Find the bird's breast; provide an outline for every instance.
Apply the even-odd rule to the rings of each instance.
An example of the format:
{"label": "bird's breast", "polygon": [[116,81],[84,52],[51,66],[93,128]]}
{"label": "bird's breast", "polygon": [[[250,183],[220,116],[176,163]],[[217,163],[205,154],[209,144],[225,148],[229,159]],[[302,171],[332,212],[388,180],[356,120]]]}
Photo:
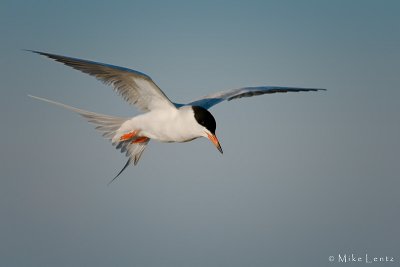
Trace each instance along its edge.
{"label": "bird's breast", "polygon": [[187,142],[195,139],[201,136],[195,131],[196,127],[194,123],[192,118],[187,114],[179,112],[154,111],[142,115],[142,118],[139,117],[138,124],[140,120],[141,128],[141,135],[163,142]]}

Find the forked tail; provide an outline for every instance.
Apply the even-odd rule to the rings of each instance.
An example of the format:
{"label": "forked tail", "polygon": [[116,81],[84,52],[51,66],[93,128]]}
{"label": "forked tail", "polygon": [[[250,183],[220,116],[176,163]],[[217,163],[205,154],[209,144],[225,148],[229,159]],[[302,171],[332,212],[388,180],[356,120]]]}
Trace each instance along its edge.
{"label": "forked tail", "polygon": [[[95,125],[95,129],[101,133],[104,137],[111,141],[116,134],[118,130],[121,126],[127,119],[127,118],[118,117],[100,114],[80,109],[61,103],[47,99],[35,96],[29,95],[29,97],[46,102],[59,106],[77,113],[86,119],[90,123]],[[130,158],[128,160],[123,168],[109,183],[113,182],[126,168],[131,163],[137,164],[149,140],[145,142],[136,143],[129,141],[113,142],[112,144],[118,149],[120,149],[122,153],[126,152],[126,156]]]}

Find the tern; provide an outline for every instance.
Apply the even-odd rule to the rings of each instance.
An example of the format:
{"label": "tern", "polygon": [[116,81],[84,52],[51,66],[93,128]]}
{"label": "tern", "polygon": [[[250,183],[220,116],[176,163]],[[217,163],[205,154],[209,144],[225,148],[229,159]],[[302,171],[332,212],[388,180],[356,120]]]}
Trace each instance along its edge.
{"label": "tern", "polygon": [[127,156],[128,160],[122,169],[110,182],[114,181],[130,164],[137,164],[144,150],[151,139],[163,142],[187,142],[202,137],[208,138],[221,153],[223,153],[220,143],[216,135],[216,122],[213,116],[208,110],[215,105],[225,101],[266,94],[293,92],[319,91],[327,89],[269,86],[247,87],[219,92],[208,95],[186,104],[173,103],[148,75],[132,69],[81,59],[31,50],[27,51],[42,55],[80,71],[93,76],[105,84],[109,85],[130,104],[135,106],[144,113],[130,118],[124,118],[100,114],[80,109],[47,99],[30,95],[30,97],[60,106],[77,113],[96,126],[97,130],[106,138],[110,140],[114,146]]}

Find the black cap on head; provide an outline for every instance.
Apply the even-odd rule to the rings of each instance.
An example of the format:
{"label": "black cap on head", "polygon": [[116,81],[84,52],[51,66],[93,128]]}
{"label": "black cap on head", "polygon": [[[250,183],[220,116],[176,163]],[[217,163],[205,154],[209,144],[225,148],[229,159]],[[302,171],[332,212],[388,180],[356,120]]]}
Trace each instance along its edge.
{"label": "black cap on head", "polygon": [[194,116],[196,120],[199,124],[203,126],[207,129],[213,134],[215,135],[216,126],[216,122],[214,118],[211,113],[207,110],[201,107],[197,106],[192,106],[192,108],[194,112]]}

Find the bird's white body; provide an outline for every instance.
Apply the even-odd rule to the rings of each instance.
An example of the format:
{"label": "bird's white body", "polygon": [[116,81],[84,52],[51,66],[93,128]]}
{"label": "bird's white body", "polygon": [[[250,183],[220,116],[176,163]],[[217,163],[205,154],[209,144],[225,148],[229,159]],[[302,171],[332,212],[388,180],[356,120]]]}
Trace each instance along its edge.
{"label": "bird's white body", "polygon": [[118,130],[112,140],[114,143],[123,135],[133,131],[140,131],[136,134],[140,137],[142,136],[162,142],[186,142],[206,135],[204,133],[204,128],[197,123],[193,115],[193,109],[189,106],[184,106],[178,109],[156,109],[151,111],[134,117],[124,122]]}
{"label": "bird's white body", "polygon": [[324,89],[269,86],[247,87],[219,92],[211,94],[186,104],[173,103],[148,75],[131,69],[92,61],[35,51],[31,51],[38,54],[43,55],[95,77],[104,83],[113,86],[114,90],[119,94],[129,103],[133,105],[145,113],[129,119],[100,114],[72,107],[61,103],[46,99],[32,96],[33,98],[54,104],[68,109],[77,113],[96,126],[96,128],[104,137],[108,139],[129,158],[124,167],[113,180],[132,162],[136,165],[140,158],[145,148],[151,139],[163,142],[186,142],[201,137],[207,137],[222,154],[222,149],[215,134],[216,124],[214,117],[207,109],[224,101],[265,94],[296,92],[316,91]]}

